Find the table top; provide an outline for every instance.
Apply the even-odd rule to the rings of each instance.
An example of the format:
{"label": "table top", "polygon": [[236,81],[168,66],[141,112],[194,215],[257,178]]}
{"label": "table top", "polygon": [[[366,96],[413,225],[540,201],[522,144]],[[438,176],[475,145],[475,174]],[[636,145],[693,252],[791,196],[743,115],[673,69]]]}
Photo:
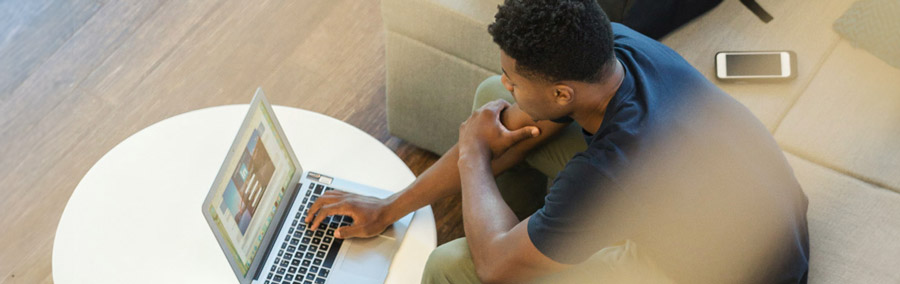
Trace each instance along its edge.
{"label": "table top", "polygon": [[[57,229],[53,250],[53,280],[58,283],[237,283],[236,278],[201,212],[201,206],[248,109],[248,105],[231,105],[196,110],[166,119],[135,133],[108,152],[90,169],[75,189],[66,206]],[[414,180],[415,176],[393,152],[371,136],[348,124],[321,114],[294,108],[274,106],[274,110],[303,168],[393,191],[400,191]],[[390,268],[386,283],[419,283],[428,255],[436,246],[436,233],[433,212],[427,206],[418,210]]]}

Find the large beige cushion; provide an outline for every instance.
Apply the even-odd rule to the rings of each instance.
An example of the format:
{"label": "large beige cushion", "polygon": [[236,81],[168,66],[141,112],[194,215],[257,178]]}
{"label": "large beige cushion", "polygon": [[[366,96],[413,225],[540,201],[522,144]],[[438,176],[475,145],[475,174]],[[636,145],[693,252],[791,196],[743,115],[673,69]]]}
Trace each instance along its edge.
{"label": "large beige cushion", "polygon": [[406,36],[450,55],[472,63],[482,68],[500,73],[499,54],[499,48],[492,40],[487,30],[487,26],[493,22],[497,7],[504,0],[382,0],[382,15],[387,30]]}
{"label": "large beige cushion", "polygon": [[[900,69],[894,68],[865,51],[851,46],[843,40],[824,64],[818,74],[787,115],[774,135],[782,148],[799,156],[868,182],[900,192]],[[895,215],[895,219],[900,219],[900,215]],[[900,234],[895,241],[900,242]]]}
{"label": "large beige cushion", "polygon": [[900,283],[900,217],[900,194],[862,182],[792,155],[788,154],[788,160],[794,169],[797,178],[809,200],[808,217],[810,240],[810,266],[809,283]]}
{"label": "large beige cushion", "polygon": [[427,150],[437,153],[443,153],[456,143],[459,124],[466,119],[471,112],[471,105],[477,86],[486,78],[496,74],[471,63],[445,53],[437,49],[398,33],[387,31],[388,43],[386,47],[388,71],[386,82],[389,92],[386,100],[388,126],[392,134]]}
{"label": "large beige cushion", "polygon": [[831,28],[832,22],[841,16],[854,0],[826,0],[804,1],[758,0],[759,4],[772,14],[775,19],[768,23],[763,23],[737,0],[726,0],[717,7],[703,16],[677,30],[662,40],[663,43],[673,48],[711,81],[716,82],[715,75],[714,57],[717,51],[750,50],[794,50],[798,55],[798,78],[788,83],[750,84],[718,83],[717,85],[749,108],[763,123],[772,132],[804,88],[815,75],[815,71],[840,38]]}
{"label": "large beige cushion", "polygon": [[487,32],[487,27],[502,0],[382,0],[382,14],[386,29],[386,87],[388,128],[391,134],[422,148],[439,154],[443,153],[457,141],[459,123],[468,117],[473,96],[477,85],[486,78],[501,72],[499,62],[499,49]]}

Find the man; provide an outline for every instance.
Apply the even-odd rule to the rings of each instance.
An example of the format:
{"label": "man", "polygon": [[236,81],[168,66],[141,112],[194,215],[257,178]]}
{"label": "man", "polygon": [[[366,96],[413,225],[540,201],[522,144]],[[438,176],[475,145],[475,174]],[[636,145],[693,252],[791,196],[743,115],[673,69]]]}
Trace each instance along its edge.
{"label": "man", "polygon": [[[339,192],[328,193],[311,206],[308,221],[315,226],[328,215],[350,215],[356,223],[335,232],[340,238],[371,237],[413,210],[461,191],[465,237],[440,246],[431,255],[422,281],[428,283],[489,282],[577,282],[788,283],[805,282],[809,252],[805,213],[808,202],[771,135],[748,110],[712,84],[671,49],[624,26],[611,23],[594,0],[506,0],[488,29],[501,50],[502,76],[488,79],[476,90],[476,107],[491,99],[460,126],[459,142],[406,189],[384,200]],[[556,176],[548,192],[543,175]]]}

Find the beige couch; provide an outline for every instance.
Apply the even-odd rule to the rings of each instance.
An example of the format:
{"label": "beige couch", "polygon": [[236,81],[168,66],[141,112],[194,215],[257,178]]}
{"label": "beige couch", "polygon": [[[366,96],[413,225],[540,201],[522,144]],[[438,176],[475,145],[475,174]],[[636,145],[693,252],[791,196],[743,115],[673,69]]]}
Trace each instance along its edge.
{"label": "beige couch", "polygon": [[[713,55],[720,50],[759,50],[790,49],[798,53],[798,77],[787,84],[728,84],[716,82],[721,88],[747,106],[765,124],[783,149],[810,201],[808,214],[811,252],[810,283],[900,283],[900,71],[861,49],[855,48],[831,29],[832,23],[849,8],[854,0],[758,0],[776,19],[765,25],[736,0],[725,0],[721,5],[661,40],[675,50],[713,81]],[[388,124],[392,134],[433,152],[442,153],[455,142],[458,124],[468,116],[475,87],[486,77],[500,73],[498,49],[486,31],[501,0],[383,0],[382,11],[386,28]]]}

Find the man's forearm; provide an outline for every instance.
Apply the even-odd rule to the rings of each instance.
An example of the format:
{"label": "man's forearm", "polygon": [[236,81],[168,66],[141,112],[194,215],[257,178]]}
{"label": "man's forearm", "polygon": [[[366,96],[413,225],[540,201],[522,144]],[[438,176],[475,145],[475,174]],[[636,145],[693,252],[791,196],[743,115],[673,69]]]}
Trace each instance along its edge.
{"label": "man's forearm", "polygon": [[[459,152],[458,146],[456,144],[436,162],[418,177],[412,184],[402,191],[394,194],[388,198],[391,204],[387,216],[392,221],[396,220],[417,209],[441,199],[452,195],[460,191],[460,174],[458,166]],[[496,175],[505,171],[523,160],[524,155],[530,148],[515,147],[502,156],[491,161],[491,173]]]}
{"label": "man's forearm", "polygon": [[475,153],[463,153],[458,166],[460,171],[463,208],[463,220],[465,232],[475,266],[480,267],[485,265],[487,260],[494,257],[495,250],[490,249],[492,243],[499,236],[507,232],[517,224],[518,220],[514,213],[504,201],[497,187],[487,158]]}
{"label": "man's forearm", "polygon": [[[387,215],[393,221],[419,208],[456,193],[460,191],[460,176],[458,167],[459,151],[458,145],[455,145],[433,165],[419,176],[412,184],[402,191],[391,196],[389,200],[391,204]],[[491,162],[492,174],[496,176],[524,160],[525,155],[564,129],[567,124],[559,124],[547,121],[536,123],[516,106],[512,106],[509,110],[502,112],[501,123],[512,130],[528,126],[537,126],[542,130],[539,137],[522,141],[514,145],[499,157],[494,158]]]}

